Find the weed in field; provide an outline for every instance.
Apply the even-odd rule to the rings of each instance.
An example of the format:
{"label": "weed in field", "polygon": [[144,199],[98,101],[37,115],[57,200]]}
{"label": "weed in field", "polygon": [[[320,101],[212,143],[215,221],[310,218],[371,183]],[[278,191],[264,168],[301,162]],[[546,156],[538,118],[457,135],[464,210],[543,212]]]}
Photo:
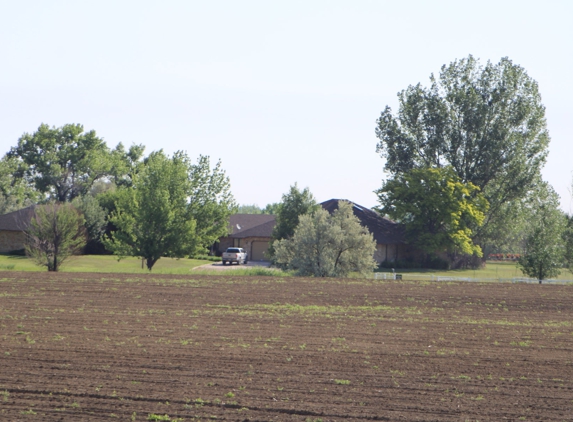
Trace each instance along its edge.
{"label": "weed in field", "polygon": [[30,409],[26,411],[21,411],[20,413],[23,415],[36,415],[37,413],[31,409]]}
{"label": "weed in field", "polygon": [[8,401],[8,398],[10,394],[9,393],[7,390],[3,390],[5,391],[0,391],[0,395],[3,397],[3,401],[6,402]]}
{"label": "weed in field", "polygon": [[229,392],[225,394],[225,397],[230,398],[231,398],[235,397],[235,394],[233,392]]}
{"label": "weed in field", "polygon": [[334,380],[337,385],[349,385],[351,382],[348,380],[340,379],[336,379]]}
{"label": "weed in field", "polygon": [[181,418],[175,418],[171,419],[168,414],[163,415],[151,414],[149,414],[147,420],[150,421],[159,421],[176,422],[183,421],[183,419]]}

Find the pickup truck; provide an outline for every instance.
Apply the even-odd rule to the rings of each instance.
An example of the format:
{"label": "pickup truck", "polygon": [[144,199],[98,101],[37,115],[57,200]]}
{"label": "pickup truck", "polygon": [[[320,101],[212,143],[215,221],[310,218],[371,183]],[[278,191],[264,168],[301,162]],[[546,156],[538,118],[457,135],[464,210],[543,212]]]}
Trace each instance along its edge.
{"label": "pickup truck", "polygon": [[239,266],[241,263],[246,264],[248,261],[248,256],[246,251],[242,248],[230,247],[222,254],[222,264],[225,265],[228,263],[231,264],[235,261]]}

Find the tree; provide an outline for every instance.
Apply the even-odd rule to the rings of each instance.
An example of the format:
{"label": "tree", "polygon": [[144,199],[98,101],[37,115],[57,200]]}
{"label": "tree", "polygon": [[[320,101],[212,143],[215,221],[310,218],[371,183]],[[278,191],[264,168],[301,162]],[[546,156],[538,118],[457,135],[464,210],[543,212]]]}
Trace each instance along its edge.
{"label": "tree", "polygon": [[26,232],[27,236],[26,251],[39,265],[47,267],[48,271],[58,271],[63,263],[72,255],[79,252],[85,245],[86,241],[83,215],[71,204],[57,203],[36,206],[34,215]]}
{"label": "tree", "polygon": [[530,228],[525,238],[525,252],[518,261],[518,265],[522,272],[530,277],[537,278],[540,283],[545,279],[558,276],[564,263],[565,245],[563,237],[567,224],[567,218],[559,208],[559,197],[549,185],[543,184],[538,191],[537,199],[532,205],[532,218],[530,222]]}
{"label": "tree", "polygon": [[133,144],[127,151],[122,143],[120,143],[111,151],[110,162],[109,178],[115,186],[126,187],[132,187],[133,179],[139,168],[141,168],[143,154],[145,149],[144,145],[138,144]]}
{"label": "tree", "polygon": [[277,206],[276,204],[268,205],[269,211],[274,209],[276,217],[276,222],[271,235],[271,243],[267,253],[274,264],[280,267],[282,266],[274,260],[274,241],[283,239],[287,239],[293,236],[295,229],[299,223],[299,216],[313,212],[319,208],[314,197],[307,186],[302,192],[296,184],[290,187],[289,192],[282,195],[282,200]]}
{"label": "tree", "polygon": [[505,204],[523,198],[539,179],[540,170],[545,162],[548,151],[549,137],[546,126],[545,108],[542,104],[537,83],[520,67],[507,58],[502,58],[500,63],[481,66],[477,59],[470,57],[443,66],[437,78],[431,75],[429,89],[420,85],[410,86],[398,94],[399,104],[398,114],[394,116],[390,107],[386,107],[377,122],[376,134],[379,139],[377,150],[386,160],[385,170],[396,176],[417,168],[440,168],[450,165],[462,183],[471,183],[480,189],[490,206],[482,227],[474,233],[474,238],[482,245],[498,235],[488,230],[499,218],[503,218]]}
{"label": "tree", "polygon": [[409,241],[430,256],[437,252],[446,252],[482,256],[481,248],[472,242],[472,227],[479,227],[484,220],[487,209],[487,202],[476,186],[469,182],[463,183],[450,166],[445,168],[415,168],[394,177],[383,184],[382,188],[376,191],[381,205],[379,211],[404,224]]}
{"label": "tree", "polygon": [[221,237],[226,236],[229,230],[229,216],[236,211],[236,203],[230,189],[230,181],[219,160],[212,170],[209,156],[200,156],[196,164],[191,164],[189,168],[190,187],[189,206],[190,216],[196,221],[196,244],[199,252],[203,253],[215,242]]}
{"label": "tree", "polygon": [[84,132],[83,126],[79,124],[67,124],[60,128],[51,127],[43,123],[34,134],[25,133],[19,140],[17,147],[12,147],[6,156],[18,160],[19,168],[16,175],[34,186],[36,190],[60,202],[69,201],[88,192],[94,181],[107,175],[111,168],[109,150],[103,140],[96,135],[95,131]]}
{"label": "tree", "polygon": [[145,259],[149,271],[161,257],[183,257],[193,253],[197,243],[196,222],[192,215],[188,200],[193,187],[189,175],[191,165],[187,156],[180,151],[171,158],[167,157],[162,151],[152,153],[146,160],[143,167],[134,178],[132,188],[123,188],[116,191],[115,209],[108,220],[117,228],[104,242],[104,246],[118,256],[137,256]]}
{"label": "tree", "polygon": [[565,246],[564,255],[565,265],[569,271],[573,273],[573,215],[569,215],[565,214],[566,221],[566,225],[565,229],[563,233],[563,239]]}
{"label": "tree", "polygon": [[36,203],[39,197],[36,191],[24,180],[14,176],[18,170],[18,164],[17,160],[9,158],[5,156],[0,161],[0,215],[26,207]]}
{"label": "tree", "polygon": [[267,204],[264,208],[260,208],[257,204],[252,204],[240,205],[237,209],[237,214],[267,214],[272,215],[277,214],[280,204],[278,203],[270,203],[272,204]]}
{"label": "tree", "polygon": [[100,206],[98,201],[92,195],[88,195],[74,198],[72,204],[84,215],[84,226],[86,230],[87,238],[87,245],[85,253],[93,253],[95,251],[101,252],[102,245],[101,242],[101,238],[105,231],[107,215],[106,211]]}
{"label": "tree", "polygon": [[275,215],[276,215],[279,213],[280,207],[280,203],[269,203],[271,204],[267,204],[262,210],[262,214]]}
{"label": "tree", "polygon": [[238,206],[237,210],[237,214],[262,214],[262,209],[256,204],[244,204],[246,205],[242,205]]}
{"label": "tree", "polygon": [[294,270],[301,276],[332,277],[346,277],[352,271],[364,274],[371,272],[377,265],[373,258],[376,246],[372,236],[353,213],[351,204],[340,200],[339,207],[332,215],[322,209],[301,216],[292,238],[279,240],[274,242],[275,254],[276,261],[287,268]]}
{"label": "tree", "polygon": [[294,234],[295,229],[299,223],[299,216],[314,212],[319,208],[314,197],[307,186],[302,192],[295,183],[290,189],[288,193],[282,195],[282,200],[277,211],[276,224],[273,230],[272,236],[273,240],[277,240],[289,238]]}

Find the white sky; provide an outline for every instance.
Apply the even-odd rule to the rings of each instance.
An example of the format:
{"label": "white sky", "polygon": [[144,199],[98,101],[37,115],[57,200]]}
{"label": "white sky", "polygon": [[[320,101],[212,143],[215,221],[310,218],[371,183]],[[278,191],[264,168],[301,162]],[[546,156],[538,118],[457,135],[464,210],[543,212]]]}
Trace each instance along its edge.
{"label": "white sky", "polygon": [[240,204],[278,202],[291,185],[308,186],[319,201],[342,197],[371,208],[378,203],[373,190],[381,186],[383,161],[376,153],[375,121],[387,104],[397,111],[397,92],[419,82],[428,86],[430,73],[438,73],[442,65],[471,54],[485,62],[507,56],[525,69],[539,83],[552,140],[549,158],[543,174],[561,196],[563,209],[571,212],[573,96],[573,1],[349,1],[214,1],[120,1],[28,1],[0,0],[0,153],[5,153],[24,132],[34,132],[41,123],[58,126],[68,123],[82,123],[87,130],[94,129],[109,145],[143,143],[147,153],[162,148],[169,153],[182,149],[195,159],[200,153],[220,160],[231,179],[233,193]]}

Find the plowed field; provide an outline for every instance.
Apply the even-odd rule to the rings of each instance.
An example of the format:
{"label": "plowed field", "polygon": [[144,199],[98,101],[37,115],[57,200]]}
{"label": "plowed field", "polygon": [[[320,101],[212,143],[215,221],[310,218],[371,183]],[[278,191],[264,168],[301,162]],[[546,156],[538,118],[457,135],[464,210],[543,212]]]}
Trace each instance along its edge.
{"label": "plowed field", "polygon": [[222,276],[132,276],[128,275],[22,273],[0,272],[0,420],[76,421],[81,420],[254,420],[339,421],[345,420],[430,421],[573,420],[573,286],[453,283],[391,282],[386,281]]}

